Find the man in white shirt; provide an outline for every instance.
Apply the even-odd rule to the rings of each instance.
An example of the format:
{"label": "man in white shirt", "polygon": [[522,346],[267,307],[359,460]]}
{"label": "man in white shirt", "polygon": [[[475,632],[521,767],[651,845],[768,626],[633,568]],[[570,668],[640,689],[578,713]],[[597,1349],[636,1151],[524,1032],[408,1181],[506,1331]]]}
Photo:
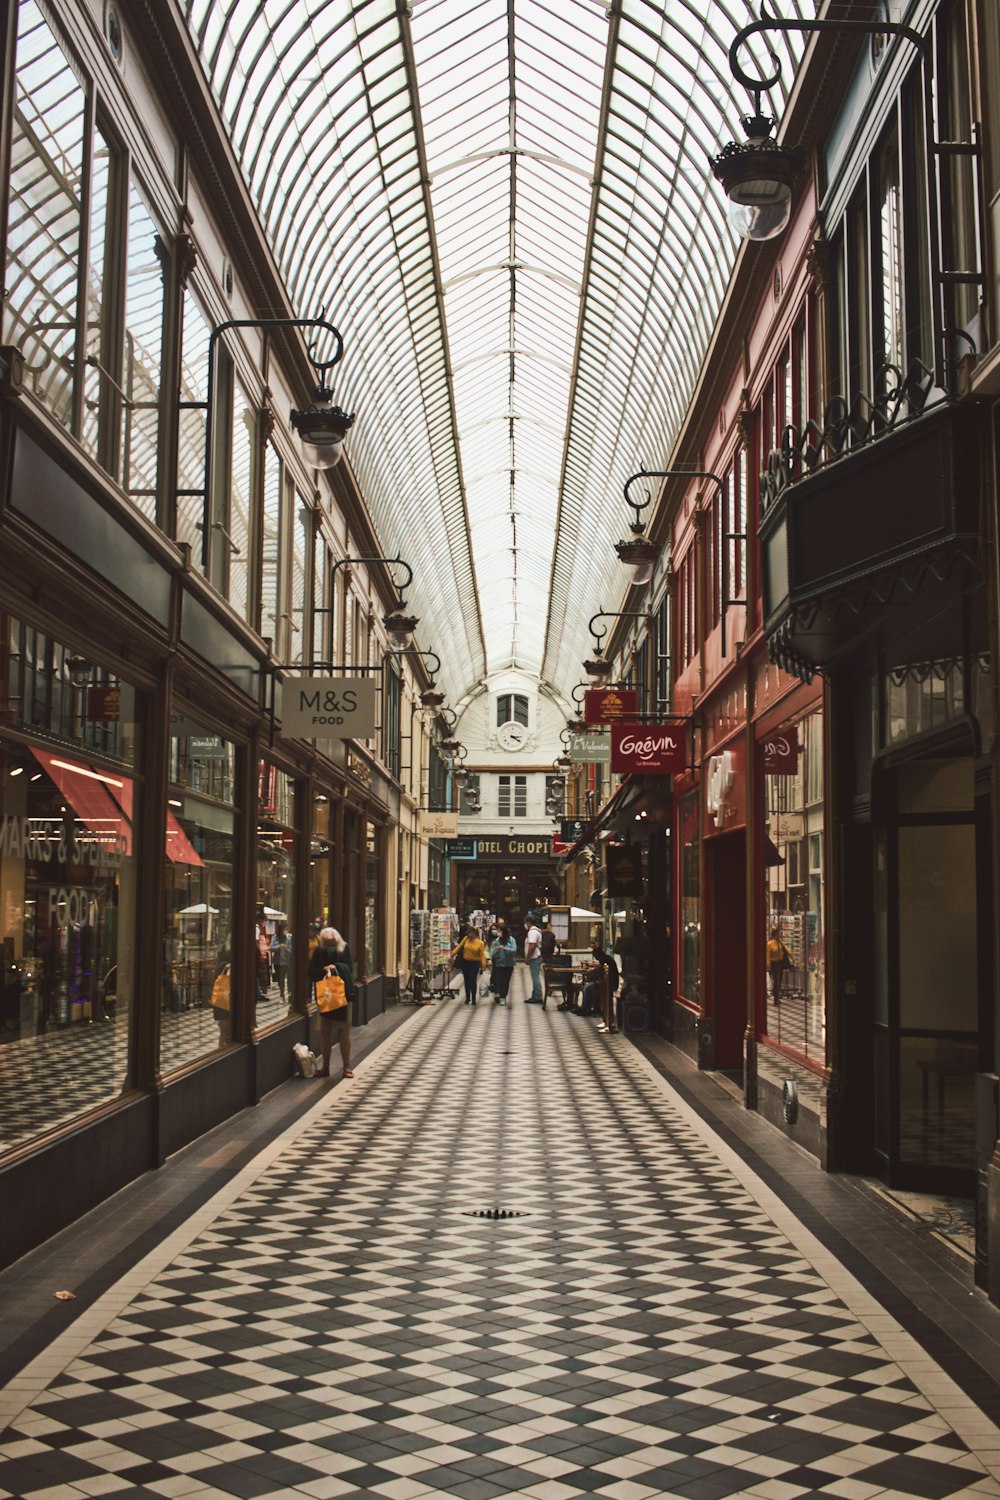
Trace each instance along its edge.
{"label": "man in white shirt", "polygon": [[527,919],[524,925],[526,930],[525,945],[525,957],[528,963],[532,980],[532,991],[526,1003],[542,1003],[543,999],[541,980],[542,956],[542,935],[540,930],[531,919]]}

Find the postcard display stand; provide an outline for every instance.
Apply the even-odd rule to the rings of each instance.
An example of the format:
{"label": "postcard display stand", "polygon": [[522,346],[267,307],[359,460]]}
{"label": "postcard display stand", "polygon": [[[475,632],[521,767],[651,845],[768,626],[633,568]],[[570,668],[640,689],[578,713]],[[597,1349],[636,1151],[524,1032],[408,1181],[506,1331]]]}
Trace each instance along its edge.
{"label": "postcard display stand", "polygon": [[441,908],[433,911],[415,910],[410,911],[410,944],[411,968],[414,976],[421,967],[424,974],[424,984],[428,990],[434,977],[440,976],[440,988],[446,988],[444,969],[458,940],[458,916],[454,908]]}
{"label": "postcard display stand", "polygon": [[452,908],[440,908],[430,912],[430,926],[428,956],[432,972],[441,972],[441,989],[445,988],[447,983],[444,972],[445,965],[449,962],[451,953],[458,940],[459,925],[457,912]]}

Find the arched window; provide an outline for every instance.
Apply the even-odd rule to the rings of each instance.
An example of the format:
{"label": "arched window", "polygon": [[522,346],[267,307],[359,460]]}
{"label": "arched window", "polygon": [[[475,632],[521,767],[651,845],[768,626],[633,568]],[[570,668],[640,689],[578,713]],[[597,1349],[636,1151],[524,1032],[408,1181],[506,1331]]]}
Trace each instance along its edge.
{"label": "arched window", "polygon": [[529,723],[528,702],[527,696],[516,694],[504,694],[497,697],[497,716],[496,723],[498,727],[510,722],[515,722],[527,727]]}

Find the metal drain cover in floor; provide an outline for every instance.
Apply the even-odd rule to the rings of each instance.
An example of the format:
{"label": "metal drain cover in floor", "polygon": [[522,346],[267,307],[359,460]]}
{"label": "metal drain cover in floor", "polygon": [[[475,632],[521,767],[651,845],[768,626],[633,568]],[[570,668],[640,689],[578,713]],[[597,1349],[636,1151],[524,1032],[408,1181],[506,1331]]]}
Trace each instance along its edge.
{"label": "metal drain cover in floor", "polygon": [[463,1216],[495,1220],[506,1220],[525,1216],[525,1212],[516,1210],[493,1208],[468,1211],[463,1211]]}

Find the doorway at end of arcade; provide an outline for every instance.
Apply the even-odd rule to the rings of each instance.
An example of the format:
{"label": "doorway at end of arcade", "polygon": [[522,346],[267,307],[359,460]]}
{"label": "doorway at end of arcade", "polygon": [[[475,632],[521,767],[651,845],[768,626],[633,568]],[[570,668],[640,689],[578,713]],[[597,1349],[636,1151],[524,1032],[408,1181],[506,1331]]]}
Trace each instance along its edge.
{"label": "doorway at end of arcade", "polygon": [[559,872],[550,866],[503,864],[492,866],[482,861],[468,867],[461,867],[457,870],[456,888],[454,904],[464,921],[474,912],[486,912],[496,919],[504,919],[513,934],[520,934],[525,920],[533,911],[546,909],[562,899],[562,882]]}

